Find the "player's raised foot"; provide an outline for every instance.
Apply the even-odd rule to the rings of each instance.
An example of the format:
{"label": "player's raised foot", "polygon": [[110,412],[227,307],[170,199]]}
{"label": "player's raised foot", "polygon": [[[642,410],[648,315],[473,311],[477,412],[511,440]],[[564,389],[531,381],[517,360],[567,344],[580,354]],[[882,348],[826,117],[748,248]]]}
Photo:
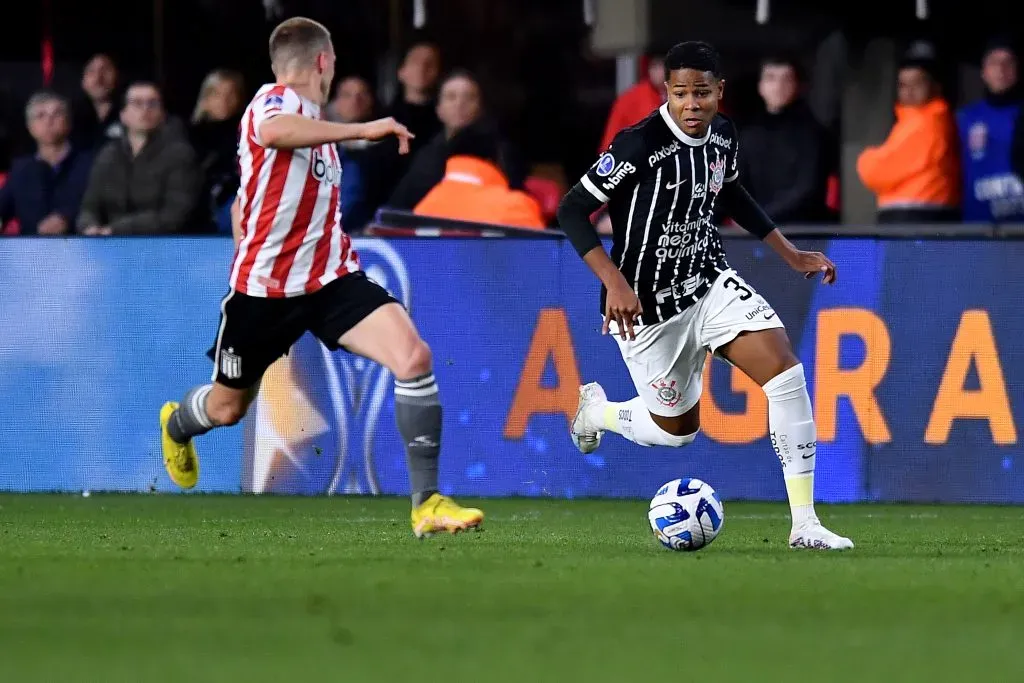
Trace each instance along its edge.
{"label": "player's raised foot", "polygon": [[790,536],[789,543],[791,548],[822,550],[840,550],[851,549],[855,546],[849,538],[840,536],[821,525],[819,521],[815,520],[793,528]]}
{"label": "player's raised foot", "polygon": [[599,426],[591,424],[589,419],[590,409],[608,401],[602,386],[595,382],[580,387],[578,409],[570,429],[573,442],[580,451],[585,454],[592,453],[599,447],[603,433]]}
{"label": "player's raised foot", "polygon": [[165,468],[172,481],[181,488],[190,489],[197,484],[199,472],[199,466],[197,454],[194,445],[190,440],[187,444],[180,444],[171,437],[168,431],[168,422],[179,404],[175,402],[166,402],[160,412],[160,421],[163,457]]}
{"label": "player's raised foot", "polygon": [[484,518],[484,513],[478,509],[459,506],[453,499],[435,492],[420,505],[413,508],[411,515],[412,528],[415,535],[420,538],[441,532],[455,533],[466,530],[479,528]]}

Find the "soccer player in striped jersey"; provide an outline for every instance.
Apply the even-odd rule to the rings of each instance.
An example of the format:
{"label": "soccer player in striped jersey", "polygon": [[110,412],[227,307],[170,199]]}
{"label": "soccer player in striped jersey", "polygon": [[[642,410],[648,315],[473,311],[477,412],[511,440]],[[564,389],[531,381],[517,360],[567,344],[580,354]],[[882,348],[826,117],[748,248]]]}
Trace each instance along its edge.
{"label": "soccer player in striped jersey", "polygon": [[[724,358],[759,383],[768,398],[770,439],[783,468],[793,521],[789,543],[794,548],[851,549],[853,542],[824,528],[814,511],[813,488],[817,439],[803,368],[773,307],[728,265],[714,218],[717,203],[742,226],[774,249],[789,266],[808,277],[822,273],[824,284],[835,282],[835,266],[823,253],[799,251],[786,239],[738,181],[738,135],[732,122],[717,112],[723,88],[717,52],[706,43],[692,42],[677,44],[666,56],[668,101],[640,123],[619,133],[608,149],[563,199],[558,221],[583,259],[601,280],[605,332],[613,332],[639,394],[622,403],[608,401],[599,383],[581,387],[579,410],[571,428],[573,441],[585,454],[596,450],[605,431],[613,431],[640,445],[682,447],[692,442],[698,433],[703,369],[708,350]],[[606,203],[613,228],[613,248],[609,257],[587,217]]]}
{"label": "soccer player in striped jersey", "polygon": [[391,118],[356,125],[325,121],[321,114],[334,75],[335,55],[329,32],[323,25],[305,18],[291,18],[279,25],[270,36],[269,51],[276,82],[261,87],[243,115],[239,147],[241,182],[235,209],[237,245],[212,356],[215,369],[210,383],[191,388],[180,403],[167,402],[160,415],[165,466],[174,483],[188,489],[198,482],[198,459],[192,439],[215,428],[237,424],[246,413],[265,371],[308,330],[331,350],[342,348],[387,367],[395,376],[395,409],[398,427],[406,447],[412,496],[412,526],[416,536],[479,527],[484,517],[480,510],[462,507],[438,491],[438,462],[441,434],[441,407],[432,369],[431,353],[402,305],[361,271],[358,258],[341,226],[339,200],[341,169],[335,144],[348,139],[376,139],[397,135],[401,152],[407,152],[411,133]]}

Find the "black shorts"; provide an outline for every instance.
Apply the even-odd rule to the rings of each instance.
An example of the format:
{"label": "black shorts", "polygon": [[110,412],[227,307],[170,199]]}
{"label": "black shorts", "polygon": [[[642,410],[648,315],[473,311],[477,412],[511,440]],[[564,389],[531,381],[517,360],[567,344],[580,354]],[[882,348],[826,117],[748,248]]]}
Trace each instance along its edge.
{"label": "black shorts", "polygon": [[214,381],[232,388],[246,389],[255,385],[272,363],[286,354],[305,332],[309,331],[332,351],[339,348],[338,339],[378,308],[396,301],[385,289],[369,279],[361,270],[333,281],[314,293],[290,298],[272,298],[254,297],[231,291],[221,304],[222,314],[214,347],[207,354],[215,363]]}

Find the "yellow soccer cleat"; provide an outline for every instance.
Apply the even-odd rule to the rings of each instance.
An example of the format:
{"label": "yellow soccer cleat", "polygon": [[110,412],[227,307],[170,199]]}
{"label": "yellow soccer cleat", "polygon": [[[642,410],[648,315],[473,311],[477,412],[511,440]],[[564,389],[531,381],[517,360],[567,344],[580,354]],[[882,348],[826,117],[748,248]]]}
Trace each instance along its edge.
{"label": "yellow soccer cleat", "polygon": [[480,509],[462,507],[449,497],[434,493],[424,502],[412,510],[411,518],[414,535],[420,538],[444,531],[454,534],[463,530],[479,528],[484,518],[484,514]]}
{"label": "yellow soccer cleat", "polygon": [[199,464],[196,451],[192,442],[183,445],[176,442],[170,435],[167,427],[171,416],[178,407],[178,402],[166,402],[160,411],[160,419],[163,457],[165,468],[173,482],[183,489],[191,489],[197,484],[199,472]]}

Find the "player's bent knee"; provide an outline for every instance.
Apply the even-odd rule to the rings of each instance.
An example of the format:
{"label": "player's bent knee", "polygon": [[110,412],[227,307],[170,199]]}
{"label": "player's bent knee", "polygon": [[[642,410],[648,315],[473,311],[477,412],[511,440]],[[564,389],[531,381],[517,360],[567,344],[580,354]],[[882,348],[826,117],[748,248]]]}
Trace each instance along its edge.
{"label": "player's bent knee", "polygon": [[396,367],[392,369],[397,379],[402,380],[412,379],[430,373],[432,369],[432,353],[430,348],[423,340],[417,340],[404,357],[398,360]]}
{"label": "player's bent knee", "polygon": [[762,388],[769,401],[782,400],[794,397],[806,392],[806,380],[802,363],[797,362],[774,375]]}
{"label": "player's bent knee", "polygon": [[684,447],[692,443],[696,438],[699,431],[687,434],[679,435],[671,434],[659,428],[657,439],[657,443],[652,445],[660,445],[669,447],[680,448]]}
{"label": "player's bent knee", "polygon": [[772,371],[771,376],[775,378],[787,373],[791,374],[795,374],[794,368],[799,366],[801,378],[803,374],[801,361],[791,353],[780,356],[775,362],[775,366]]}
{"label": "player's bent knee", "polygon": [[671,441],[668,445],[674,447],[680,448],[691,444],[696,438],[698,432],[682,435],[667,435]]}
{"label": "player's bent knee", "polygon": [[241,421],[246,412],[246,406],[241,402],[218,402],[208,401],[206,407],[207,413],[212,422],[219,426],[230,426],[235,425]]}
{"label": "player's bent knee", "polygon": [[691,444],[696,438],[699,432],[693,432],[679,437],[681,441],[680,446],[685,446]]}

